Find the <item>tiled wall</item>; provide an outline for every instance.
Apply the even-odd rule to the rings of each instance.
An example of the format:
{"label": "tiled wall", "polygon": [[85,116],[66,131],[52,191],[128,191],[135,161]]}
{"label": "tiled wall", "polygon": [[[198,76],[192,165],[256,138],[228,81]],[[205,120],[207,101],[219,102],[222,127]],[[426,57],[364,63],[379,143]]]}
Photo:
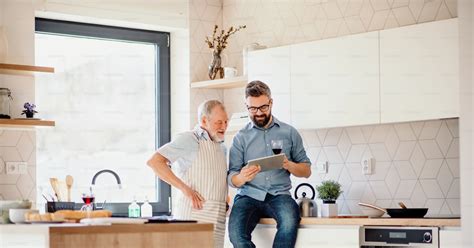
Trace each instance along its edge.
{"label": "tiled wall", "polygon": [[[35,131],[28,131],[5,129],[0,131],[0,200],[4,199],[8,200],[21,199],[28,199],[32,200],[36,199],[36,179],[36,153],[35,149],[36,137]],[[27,162],[28,166],[27,174],[17,175],[6,175],[6,162]]]}
{"label": "tiled wall", "polygon": [[[460,214],[459,135],[458,119],[449,119],[395,124],[377,125],[325,129],[319,130],[301,131],[307,153],[313,163],[312,168],[313,173],[309,179],[299,178],[293,178],[293,190],[299,183],[309,182],[314,186],[325,180],[335,180],[341,183],[344,193],[338,200],[340,211],[345,214],[361,214],[360,210],[357,204],[360,201],[377,204],[383,207],[398,207],[398,202],[402,201],[409,207],[428,207],[430,215]],[[370,175],[362,174],[362,160],[371,157],[375,159],[374,173]],[[315,167],[329,160],[329,172],[325,174],[318,174]]]}
{"label": "tiled wall", "polygon": [[[189,0],[189,6],[190,58],[190,82],[209,80],[207,70],[212,58],[211,54],[212,50],[204,42],[206,36],[212,35],[215,24],[222,28],[223,9],[222,8],[222,0]],[[204,100],[215,99],[223,101],[223,94],[222,90],[196,89],[191,89],[190,96],[190,119],[191,127],[197,123],[197,108]]]}
{"label": "tiled wall", "polygon": [[[36,180],[36,135],[34,130],[18,130],[7,128],[5,129],[0,129],[0,199],[29,199],[35,202],[36,196],[35,184]],[[8,45],[8,50],[6,59],[9,63],[30,64],[34,64],[34,21],[34,11],[30,2],[13,0],[2,0],[0,7],[0,25],[4,27],[5,32]],[[14,100],[11,105],[11,117],[16,118],[21,117],[20,115],[24,102],[35,102],[35,96],[34,92],[36,87],[33,76],[0,74],[0,87],[10,88]],[[28,161],[28,174],[20,175],[5,175],[5,162],[18,162],[21,161]]]}
{"label": "tiled wall", "polygon": [[248,28],[241,33],[231,38],[227,49],[228,57],[227,66],[236,66],[240,73],[242,72],[242,50],[245,46],[255,42],[271,47],[279,46],[346,35],[391,28],[419,23],[452,18],[457,16],[457,0],[433,0],[429,1],[423,0],[313,0],[309,1],[299,0],[286,0],[282,1],[266,0],[245,1],[239,0],[224,0],[223,7],[223,22],[225,27],[246,24]]}

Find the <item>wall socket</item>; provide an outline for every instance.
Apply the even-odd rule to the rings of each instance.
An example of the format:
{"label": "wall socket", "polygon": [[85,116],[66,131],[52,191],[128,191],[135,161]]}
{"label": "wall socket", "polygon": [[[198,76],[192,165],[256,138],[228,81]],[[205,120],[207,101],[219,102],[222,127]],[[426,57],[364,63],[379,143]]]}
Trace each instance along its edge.
{"label": "wall socket", "polygon": [[27,162],[6,162],[6,174],[27,174]]}
{"label": "wall socket", "polygon": [[371,175],[373,170],[374,162],[375,164],[374,158],[364,158],[362,161],[362,174],[369,175]]}
{"label": "wall socket", "polygon": [[317,173],[322,174],[327,174],[328,172],[328,167],[329,163],[330,162],[326,161],[325,162],[317,164]]}

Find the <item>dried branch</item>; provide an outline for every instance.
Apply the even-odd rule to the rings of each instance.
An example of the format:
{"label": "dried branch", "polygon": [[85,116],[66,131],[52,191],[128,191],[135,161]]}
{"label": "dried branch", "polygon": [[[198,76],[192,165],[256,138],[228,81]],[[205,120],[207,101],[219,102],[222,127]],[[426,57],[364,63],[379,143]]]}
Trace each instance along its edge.
{"label": "dried branch", "polygon": [[210,37],[206,36],[205,41],[209,48],[217,50],[219,52],[226,48],[227,46],[227,40],[230,36],[234,34],[240,30],[246,28],[246,25],[243,25],[236,28],[232,27],[230,27],[227,31],[227,33],[223,28],[220,32],[216,37],[218,26],[219,25],[215,25],[214,28],[213,32],[212,37]]}

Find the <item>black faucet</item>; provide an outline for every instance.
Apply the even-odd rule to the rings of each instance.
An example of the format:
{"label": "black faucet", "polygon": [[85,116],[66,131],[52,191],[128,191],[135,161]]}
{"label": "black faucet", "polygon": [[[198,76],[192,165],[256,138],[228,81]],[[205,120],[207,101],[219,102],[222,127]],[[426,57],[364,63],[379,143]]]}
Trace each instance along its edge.
{"label": "black faucet", "polygon": [[108,169],[105,169],[98,172],[93,176],[91,185],[95,185],[95,182],[98,176],[103,173],[108,173],[112,174],[115,178],[117,182],[119,189],[122,189],[121,182],[120,178],[117,173],[113,171]]}

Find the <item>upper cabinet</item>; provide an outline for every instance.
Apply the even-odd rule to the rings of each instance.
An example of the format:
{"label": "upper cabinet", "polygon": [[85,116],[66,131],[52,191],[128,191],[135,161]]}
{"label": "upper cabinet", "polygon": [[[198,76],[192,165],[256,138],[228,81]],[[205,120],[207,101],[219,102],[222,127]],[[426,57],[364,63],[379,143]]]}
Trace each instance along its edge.
{"label": "upper cabinet", "polygon": [[290,74],[290,46],[284,46],[251,52],[248,56],[248,81],[259,80],[269,85],[272,93],[273,102],[273,106],[272,110],[275,117],[284,122],[291,123],[291,115]]}
{"label": "upper cabinet", "polygon": [[300,129],[309,129],[386,123],[459,117],[459,81],[458,26],[457,18],[404,27],[298,44],[251,52],[249,59],[249,81],[257,79],[268,83],[272,89],[275,101],[273,111],[276,116]]}
{"label": "upper cabinet", "polygon": [[380,31],[380,75],[381,97],[381,123],[456,117],[459,117],[459,68],[458,23],[457,19],[448,19],[450,20],[439,21]]}
{"label": "upper cabinet", "polygon": [[300,44],[291,46],[291,108],[292,124],[297,128],[305,129],[344,126],[370,124],[379,122],[379,82],[378,59],[378,32],[366,33]]}

